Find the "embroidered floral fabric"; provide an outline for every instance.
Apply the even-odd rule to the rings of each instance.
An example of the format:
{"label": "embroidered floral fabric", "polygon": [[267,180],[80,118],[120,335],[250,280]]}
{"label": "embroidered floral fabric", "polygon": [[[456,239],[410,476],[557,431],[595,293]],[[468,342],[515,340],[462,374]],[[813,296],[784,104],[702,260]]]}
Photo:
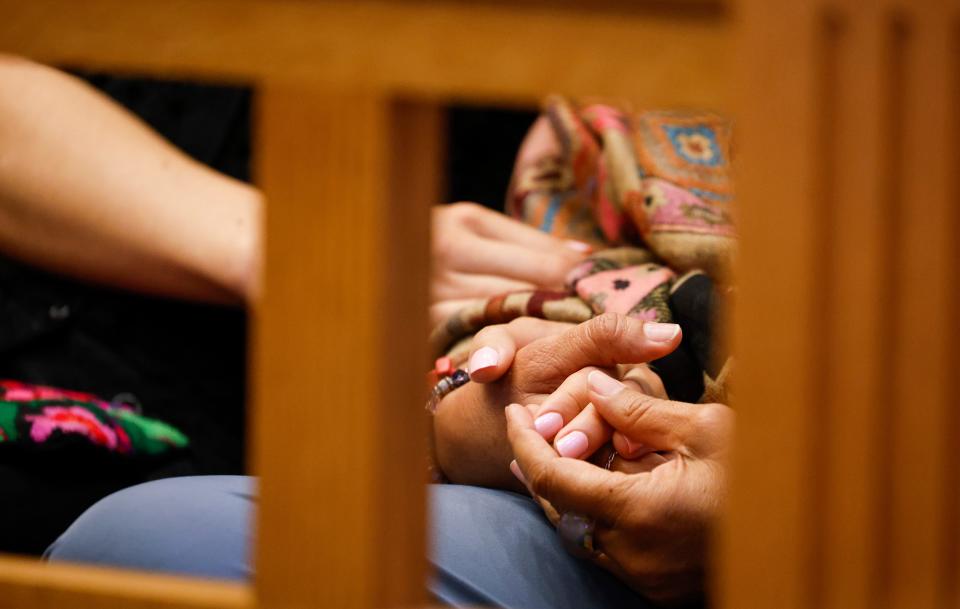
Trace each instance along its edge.
{"label": "embroidered floral fabric", "polygon": [[173,450],[185,448],[188,444],[187,437],[170,425],[138,414],[131,403],[121,400],[109,402],[91,394],[23,383],[10,380],[0,380],[0,448],[5,447],[30,450],[55,451],[85,445],[116,455],[160,455]]}
{"label": "embroidered floral fabric", "polygon": [[609,105],[596,104],[579,107],[563,98],[548,98],[544,111],[520,148],[507,201],[507,213],[546,232],[591,243],[599,252],[571,271],[563,290],[514,292],[472,302],[432,331],[431,344],[436,354],[447,352],[459,365],[469,354],[469,337],[483,327],[527,315],[576,324],[608,311],[645,320],[682,323],[685,345],[669,360],[674,377],[672,397],[688,400],[722,398],[725,357],[716,354],[709,335],[718,284],[723,293],[736,238],[730,209],[733,197],[730,174],[730,125],[714,114],[682,112],[633,112]]}

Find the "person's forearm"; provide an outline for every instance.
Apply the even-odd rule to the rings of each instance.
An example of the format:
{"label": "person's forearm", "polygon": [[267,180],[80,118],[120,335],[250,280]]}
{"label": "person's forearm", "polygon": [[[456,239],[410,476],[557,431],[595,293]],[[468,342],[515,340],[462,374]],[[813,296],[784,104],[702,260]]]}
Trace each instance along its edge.
{"label": "person's forearm", "polygon": [[156,294],[218,302],[249,301],[256,290],[262,198],[256,189],[207,168],[183,155],[130,114],[81,81],[50,68],[0,55],[0,250],[38,266],[114,286]]}

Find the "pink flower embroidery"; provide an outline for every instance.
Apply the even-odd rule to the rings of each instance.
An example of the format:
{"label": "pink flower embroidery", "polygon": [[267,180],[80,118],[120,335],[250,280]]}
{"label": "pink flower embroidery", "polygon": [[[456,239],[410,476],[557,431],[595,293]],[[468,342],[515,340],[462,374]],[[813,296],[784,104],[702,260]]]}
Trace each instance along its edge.
{"label": "pink flower embroidery", "polygon": [[26,384],[18,381],[6,380],[0,380],[0,397],[6,401],[14,401],[18,402],[40,400],[53,400],[68,399],[86,402],[93,402],[102,407],[108,406],[108,403],[89,393],[67,390],[41,385]]}
{"label": "pink flower embroidery", "polygon": [[[74,433],[87,436],[95,444],[112,449],[117,449],[118,445],[117,435],[111,427],[103,423],[90,412],[79,406],[48,406],[43,408],[42,414],[24,416],[25,420],[32,422],[30,434],[34,442],[41,443],[46,441],[54,431],[59,430],[64,433]],[[121,445],[120,450],[125,450]]]}
{"label": "pink flower embroidery", "polygon": [[[594,312],[598,315],[607,312],[626,314],[653,290],[658,286],[673,279],[675,275],[670,269],[656,264],[644,264],[600,272],[580,280],[576,287],[577,294],[591,305]],[[647,319],[642,314],[640,319]]]}
{"label": "pink flower embroidery", "polygon": [[641,210],[641,231],[644,235],[661,232],[693,232],[733,237],[734,233],[732,221],[723,205],[708,203],[687,190],[659,178],[649,178],[644,181],[643,203],[641,207],[636,207],[638,201],[633,201],[635,212]]}

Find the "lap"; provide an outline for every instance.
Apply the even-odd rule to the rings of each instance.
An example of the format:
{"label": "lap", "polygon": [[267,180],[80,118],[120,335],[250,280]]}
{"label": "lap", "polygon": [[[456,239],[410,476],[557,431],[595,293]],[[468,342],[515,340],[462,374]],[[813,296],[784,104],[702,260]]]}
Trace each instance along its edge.
{"label": "lap", "polygon": [[431,540],[430,557],[436,571],[430,589],[440,600],[457,606],[480,605],[534,609],[547,608],[562,609],[625,608],[638,609],[646,606],[643,600],[610,574],[590,563],[574,558],[563,549],[552,526],[543,515],[541,509],[528,497],[508,492],[468,486],[438,485],[431,489]]}
{"label": "lap", "polygon": [[[566,554],[538,507],[528,498],[513,493],[456,485],[434,485],[430,486],[431,527],[430,558],[435,568],[429,589],[440,600],[454,606],[484,604],[505,607],[596,608],[638,607],[643,601],[608,573]],[[50,560],[85,562],[193,575],[244,580],[250,577],[251,522],[255,505],[255,479],[241,476],[207,476],[167,479],[131,487],[107,497],[85,512],[46,552]]]}
{"label": "lap", "polygon": [[158,480],[126,488],[101,500],[86,511],[48,548],[45,555],[49,560],[91,563],[216,578],[245,579],[251,575],[249,555],[253,506],[255,495],[255,479],[243,476],[193,476]]}

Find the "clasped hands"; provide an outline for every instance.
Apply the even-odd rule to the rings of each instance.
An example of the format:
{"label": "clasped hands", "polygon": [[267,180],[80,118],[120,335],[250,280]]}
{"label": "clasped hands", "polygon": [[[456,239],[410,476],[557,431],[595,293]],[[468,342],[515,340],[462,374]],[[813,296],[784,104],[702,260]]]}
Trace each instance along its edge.
{"label": "clasped hands", "polygon": [[[667,400],[658,377],[642,364],[672,352],[681,343],[680,327],[607,314],[575,326],[528,318],[484,329],[477,335],[471,358],[471,383],[457,391],[455,403],[445,404],[437,413],[438,456],[445,471],[459,482],[526,488],[552,518],[569,511],[594,519],[597,552],[592,559],[651,600],[676,605],[702,596],[711,530],[720,512],[725,488],[725,462],[733,426],[733,411],[721,404],[688,404]],[[484,417],[492,417],[490,404],[505,404],[506,426],[500,419],[501,438]],[[476,459],[463,458],[463,449],[490,457],[486,471],[470,468]],[[590,461],[606,462],[611,443],[617,454],[608,470]],[[463,407],[474,416],[457,416],[453,409]],[[453,420],[454,433],[442,433],[444,425]],[[504,474],[508,468],[523,486]]]}

